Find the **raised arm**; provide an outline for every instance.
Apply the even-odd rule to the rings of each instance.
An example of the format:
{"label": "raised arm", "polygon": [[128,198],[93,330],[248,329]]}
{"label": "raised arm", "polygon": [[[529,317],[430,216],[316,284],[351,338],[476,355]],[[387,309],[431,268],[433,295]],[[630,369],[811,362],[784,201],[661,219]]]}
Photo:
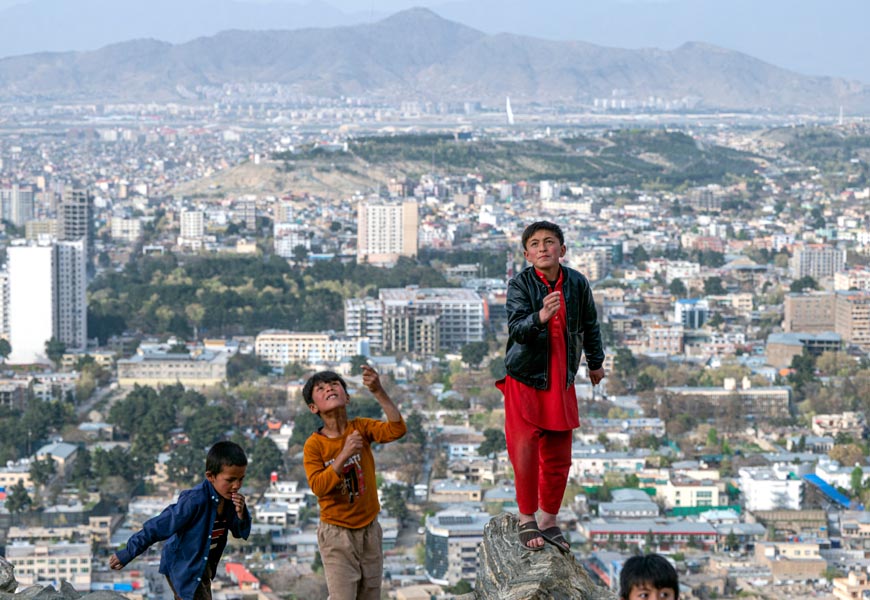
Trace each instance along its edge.
{"label": "raised arm", "polygon": [[384,411],[385,415],[390,422],[398,422],[403,420],[399,409],[389,396],[383,387],[380,380],[379,375],[373,368],[367,365],[362,365],[363,377],[363,382],[366,387],[374,396],[377,401]]}

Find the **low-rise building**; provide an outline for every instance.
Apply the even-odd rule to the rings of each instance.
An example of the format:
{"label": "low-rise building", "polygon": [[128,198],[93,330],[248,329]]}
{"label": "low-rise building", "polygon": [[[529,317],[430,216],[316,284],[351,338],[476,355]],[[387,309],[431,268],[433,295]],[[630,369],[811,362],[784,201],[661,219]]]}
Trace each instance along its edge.
{"label": "low-rise building", "polygon": [[6,547],[6,559],[15,568],[15,577],[20,585],[31,586],[41,582],[51,583],[59,588],[61,581],[67,581],[78,589],[89,590],[91,583],[91,544],[62,542],[33,544],[27,543],[14,543]]}
{"label": "low-rise building", "polygon": [[870,596],[870,580],[867,573],[853,570],[850,570],[846,577],[840,577],[832,579],[833,589],[833,597],[837,600],[853,600],[863,598]]}
{"label": "low-rise building", "polygon": [[329,333],[290,332],[283,330],[266,330],[257,335],[255,345],[255,354],[273,368],[283,368],[290,363],[297,362],[308,364],[320,364],[326,362],[338,362],[357,355],[369,356],[368,338],[345,337]]}
{"label": "low-rise building", "polygon": [[818,414],[813,417],[811,426],[814,434],[820,436],[835,436],[840,433],[852,436],[854,438],[861,438],[867,426],[864,414],[860,412],[854,412],[848,411],[843,413],[831,414]]}
{"label": "low-rise building", "polygon": [[717,539],[717,533],[714,527],[708,523],[674,519],[637,520],[617,522],[612,522],[597,519],[593,521],[578,523],[578,529],[596,548],[611,544],[627,544],[631,546],[646,547],[651,543],[656,547],[663,550],[676,550],[686,547],[691,541],[696,547],[711,548],[715,546]]}
{"label": "low-rise building", "polygon": [[796,510],[801,508],[803,493],[803,481],[791,473],[782,469],[766,468],[747,468],[739,469],[739,486],[744,498],[744,503],[747,510],[752,511],[759,511],[779,509],[787,509]]}
{"label": "low-rise building", "polygon": [[754,419],[785,419],[791,417],[791,388],[786,386],[752,387],[747,379],[743,383],[743,387],[737,388],[733,381],[726,381],[726,385],[720,388],[710,387],[670,387],[664,388],[665,392],[670,394],[695,398],[700,402],[705,402],[715,404],[721,408],[724,404],[730,403],[734,404],[733,411],[745,418],[750,417]]}
{"label": "low-rise building", "polygon": [[428,498],[429,502],[442,503],[475,502],[481,502],[483,494],[480,485],[474,483],[450,480],[433,480],[430,485]]}
{"label": "low-rise building", "polygon": [[816,542],[762,542],[755,545],[755,559],[756,563],[770,568],[774,584],[792,580],[821,579],[827,566],[827,562],[820,554],[820,544]]}
{"label": "low-rise building", "polygon": [[201,388],[219,385],[226,379],[227,355],[221,352],[204,351],[192,353],[177,353],[154,350],[144,350],[140,349],[136,355],[128,359],[121,359],[117,361],[118,384],[123,387],[131,387],[135,385],[158,387],[158,386],[180,384],[187,388]]}

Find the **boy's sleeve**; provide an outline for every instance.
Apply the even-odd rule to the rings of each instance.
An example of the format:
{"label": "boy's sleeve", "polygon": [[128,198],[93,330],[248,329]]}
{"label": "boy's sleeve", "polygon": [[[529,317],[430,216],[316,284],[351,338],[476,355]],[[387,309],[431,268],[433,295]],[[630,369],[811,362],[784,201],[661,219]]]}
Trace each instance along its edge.
{"label": "boy's sleeve", "polygon": [[123,567],[141,554],[154,543],[167,539],[180,530],[188,526],[195,516],[197,510],[196,503],[191,501],[188,495],[182,495],[177,503],[166,507],[160,514],[145,522],[142,529],[129,538],[125,547],[115,553]]}
{"label": "boy's sleeve", "polygon": [[322,452],[322,447],[315,439],[309,438],[304,445],[303,454],[303,462],[310,489],[318,498],[326,495],[341,483],[340,477],[330,465],[324,465],[325,461]]}
{"label": "boy's sleeve", "polygon": [[539,310],[533,307],[529,296],[513,279],[509,282],[505,308],[508,319],[509,334],[515,343],[526,344],[534,340],[547,327],[540,322]]}
{"label": "boy's sleeve", "polygon": [[403,417],[400,421],[383,421],[371,419],[355,419],[355,425],[368,440],[380,443],[386,443],[394,441],[404,436],[407,428]]}
{"label": "boy's sleeve", "polygon": [[601,367],[605,359],[597,312],[591,287],[587,284],[583,300],[582,321],[581,325],[583,333],[583,345],[587,363],[590,370],[595,370]]}

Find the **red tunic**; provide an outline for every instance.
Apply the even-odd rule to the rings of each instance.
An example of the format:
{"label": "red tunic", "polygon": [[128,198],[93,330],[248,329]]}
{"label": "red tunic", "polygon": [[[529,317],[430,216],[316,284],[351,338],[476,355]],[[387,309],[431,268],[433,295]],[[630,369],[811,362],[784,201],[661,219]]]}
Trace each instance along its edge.
{"label": "red tunic", "polygon": [[[540,390],[526,385],[508,376],[498,385],[505,397],[505,407],[508,418],[512,414],[541,429],[555,431],[573,430],[579,426],[578,404],[574,385],[567,387],[566,312],[563,294],[559,310],[547,323],[549,340],[548,385],[547,390]],[[551,287],[545,276],[536,269],[534,273],[553,291],[562,292],[563,277],[561,272],[555,288]]]}

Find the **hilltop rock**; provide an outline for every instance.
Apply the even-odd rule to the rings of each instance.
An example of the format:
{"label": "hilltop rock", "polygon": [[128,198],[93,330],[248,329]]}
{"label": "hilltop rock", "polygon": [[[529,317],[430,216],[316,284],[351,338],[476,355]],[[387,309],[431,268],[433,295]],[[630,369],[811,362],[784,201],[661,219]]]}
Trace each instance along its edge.
{"label": "hilltop rock", "polygon": [[84,592],[79,591],[66,581],[61,582],[60,590],[56,590],[52,585],[41,586],[39,585],[26,588],[16,593],[19,584],[14,577],[14,567],[4,558],[0,556],[0,600],[126,600],[125,596],[116,592],[106,591]]}
{"label": "hilltop rock", "polygon": [[517,518],[513,515],[503,513],[492,519],[485,527],[484,540],[479,552],[479,567],[474,592],[462,598],[469,600],[617,600],[617,596],[608,590],[593,583],[583,568],[572,555],[565,555],[548,543],[543,551],[533,552],[522,550],[517,540]]}

